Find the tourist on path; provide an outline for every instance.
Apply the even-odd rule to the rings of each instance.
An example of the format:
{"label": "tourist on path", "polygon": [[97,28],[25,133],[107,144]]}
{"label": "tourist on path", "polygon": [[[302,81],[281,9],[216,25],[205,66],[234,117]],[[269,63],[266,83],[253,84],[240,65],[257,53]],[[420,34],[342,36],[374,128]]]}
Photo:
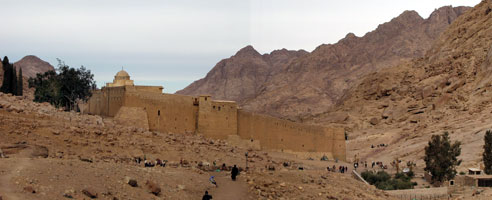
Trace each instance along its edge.
{"label": "tourist on path", "polygon": [[235,181],[236,179],[236,177],[239,173],[239,171],[237,167],[236,166],[235,164],[233,168],[232,167],[231,176],[232,180]]}
{"label": "tourist on path", "polygon": [[212,199],[212,196],[208,194],[208,191],[205,191],[205,193],[203,197],[202,196],[202,200],[208,200]]}

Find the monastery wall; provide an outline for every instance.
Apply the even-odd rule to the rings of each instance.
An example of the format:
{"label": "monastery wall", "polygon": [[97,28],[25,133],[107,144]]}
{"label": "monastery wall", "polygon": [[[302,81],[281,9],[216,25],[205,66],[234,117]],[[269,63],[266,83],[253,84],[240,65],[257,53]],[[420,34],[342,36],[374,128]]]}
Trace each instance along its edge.
{"label": "monastery wall", "polygon": [[92,114],[114,117],[118,111],[121,106],[123,105],[123,101],[125,92],[125,87],[112,87],[110,88],[106,87],[98,91],[94,92],[90,100],[88,101],[89,113]]}
{"label": "monastery wall", "polygon": [[126,92],[124,105],[128,107],[143,107],[147,114],[150,130],[154,130],[162,132],[180,133],[189,132],[195,132],[195,129],[197,120],[198,106],[195,106],[194,103],[196,98],[188,96],[139,91],[131,90]]}
{"label": "monastery wall", "polygon": [[214,101],[208,96],[200,96],[199,99],[198,122],[198,132],[208,137],[219,139],[227,139],[229,135],[237,135],[237,103],[230,101]]}
{"label": "monastery wall", "polygon": [[335,159],[344,160],[346,159],[345,150],[344,129],[330,128],[319,126],[301,124],[264,115],[256,114],[240,110],[238,112],[238,134],[242,139],[253,140],[259,140],[262,148],[284,151],[285,150],[295,152],[315,152],[324,153]]}
{"label": "monastery wall", "polygon": [[[155,131],[175,133],[199,133],[210,138],[230,140],[238,144],[244,144],[253,148],[261,148],[295,153],[299,155],[303,154],[316,157],[324,155],[335,159],[346,160],[346,152],[344,130],[340,128],[330,128],[319,126],[301,124],[264,115],[251,113],[238,109],[237,103],[232,101],[217,101],[206,95],[196,97],[162,93],[162,86],[134,86],[128,74],[122,70],[116,75],[111,87],[106,87],[93,92],[93,96],[89,99],[87,107],[88,113],[98,115],[113,117],[120,123]],[[117,87],[114,85],[123,85]]]}

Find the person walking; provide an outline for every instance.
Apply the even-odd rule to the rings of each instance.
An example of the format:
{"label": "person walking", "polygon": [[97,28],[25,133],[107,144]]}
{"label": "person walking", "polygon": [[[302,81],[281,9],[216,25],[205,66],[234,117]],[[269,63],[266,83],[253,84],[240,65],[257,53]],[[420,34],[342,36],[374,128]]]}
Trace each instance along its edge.
{"label": "person walking", "polygon": [[231,171],[231,177],[234,182],[236,180],[236,176],[239,174],[239,170],[235,164]]}
{"label": "person walking", "polygon": [[208,200],[212,199],[212,196],[208,194],[208,191],[205,191],[205,193],[203,197],[202,196],[202,200]]}

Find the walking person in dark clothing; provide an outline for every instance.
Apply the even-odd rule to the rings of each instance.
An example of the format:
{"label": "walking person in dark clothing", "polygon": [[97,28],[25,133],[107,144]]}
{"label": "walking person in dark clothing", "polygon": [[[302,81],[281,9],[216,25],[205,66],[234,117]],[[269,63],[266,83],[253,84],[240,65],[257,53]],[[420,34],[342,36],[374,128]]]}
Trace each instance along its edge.
{"label": "walking person in dark clothing", "polygon": [[202,196],[202,200],[208,200],[212,199],[212,196],[208,194],[208,191],[205,191],[205,193],[203,197]]}
{"label": "walking person in dark clothing", "polygon": [[239,171],[237,167],[236,166],[235,164],[233,168],[232,167],[231,176],[232,180],[235,181],[236,179],[236,177],[239,173]]}

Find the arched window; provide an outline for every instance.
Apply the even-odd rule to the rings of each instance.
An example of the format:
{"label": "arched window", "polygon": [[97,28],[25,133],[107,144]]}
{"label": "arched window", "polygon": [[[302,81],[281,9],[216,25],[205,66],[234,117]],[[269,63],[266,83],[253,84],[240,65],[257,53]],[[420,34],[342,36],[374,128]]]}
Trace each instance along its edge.
{"label": "arched window", "polygon": [[158,116],[160,116],[160,110],[158,110]]}

